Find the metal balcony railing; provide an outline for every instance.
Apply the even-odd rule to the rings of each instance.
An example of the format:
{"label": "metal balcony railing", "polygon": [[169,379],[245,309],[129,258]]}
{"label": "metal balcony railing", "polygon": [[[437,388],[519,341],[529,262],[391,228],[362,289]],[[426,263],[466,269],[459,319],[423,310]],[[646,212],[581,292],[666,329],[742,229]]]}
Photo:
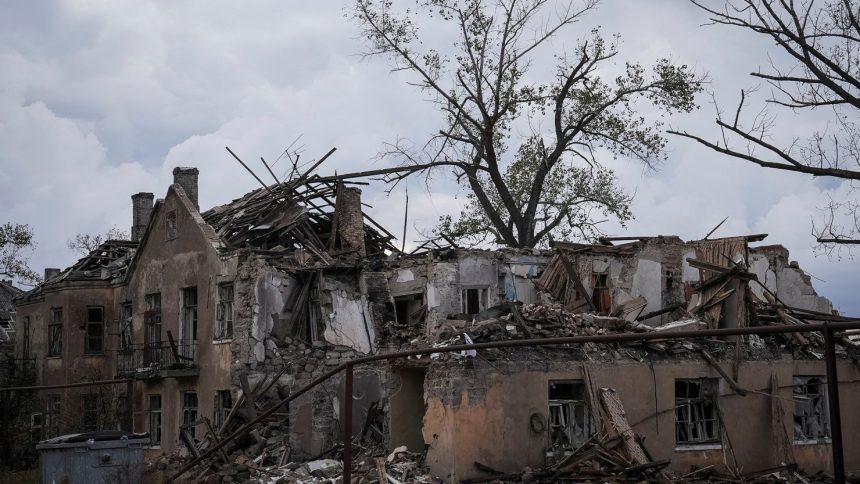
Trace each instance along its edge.
{"label": "metal balcony railing", "polygon": [[131,376],[143,374],[148,374],[165,370],[177,370],[197,368],[197,350],[198,342],[194,340],[178,340],[173,343],[165,342],[138,344],[132,344],[117,350],[117,376]]}

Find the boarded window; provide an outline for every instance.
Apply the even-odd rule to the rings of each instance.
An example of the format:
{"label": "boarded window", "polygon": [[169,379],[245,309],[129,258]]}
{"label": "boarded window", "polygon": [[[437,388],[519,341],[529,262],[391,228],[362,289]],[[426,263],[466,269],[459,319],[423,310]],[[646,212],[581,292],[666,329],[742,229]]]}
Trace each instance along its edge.
{"label": "boarded window", "polygon": [[49,341],[48,356],[62,356],[63,330],[63,316],[61,308],[52,308],[50,322],[48,326],[49,334]]}
{"label": "boarded window", "polygon": [[828,403],[826,392],[826,385],[822,377],[814,376],[795,376],[793,382],[795,441],[809,441],[823,439],[831,438]]}
{"label": "boarded window", "polygon": [[157,394],[153,394],[148,396],[148,430],[150,434],[150,441],[152,445],[159,445],[161,442],[161,435],[162,429],[161,425],[162,421],[161,403],[161,395]]}
{"label": "boarded window", "polygon": [[217,308],[215,339],[228,339],[232,337],[233,331],[234,309],[233,310],[234,296],[234,287],[232,283],[218,284],[218,292],[219,300]]}
{"label": "boarded window", "polygon": [[85,342],[85,354],[102,354],[104,350],[104,311],[102,306],[92,306],[87,308],[87,316]]}
{"label": "boarded window", "polygon": [[549,447],[554,451],[570,451],[576,449],[588,439],[592,432],[592,423],[586,401],[584,383],[580,381],[576,382],[567,382],[555,381],[549,383]]}
{"label": "boarded window", "polygon": [[715,443],[720,441],[720,430],[717,409],[718,379],[704,378],[700,379],[675,380],[676,431],[676,444],[694,444]]}
{"label": "boarded window", "polygon": [[225,423],[233,405],[231,390],[217,390],[215,396],[215,400],[213,420],[215,424],[215,428],[218,429]]}

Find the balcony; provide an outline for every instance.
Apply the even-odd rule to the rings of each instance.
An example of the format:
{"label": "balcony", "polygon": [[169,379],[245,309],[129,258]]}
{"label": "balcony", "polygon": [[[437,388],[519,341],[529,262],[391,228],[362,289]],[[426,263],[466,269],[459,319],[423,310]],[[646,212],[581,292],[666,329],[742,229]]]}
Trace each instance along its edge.
{"label": "balcony", "polygon": [[197,361],[197,350],[198,342],[191,340],[181,340],[173,342],[161,342],[153,344],[132,344],[122,349],[117,350],[117,377],[143,379],[153,379],[171,377],[199,376],[199,367]]}

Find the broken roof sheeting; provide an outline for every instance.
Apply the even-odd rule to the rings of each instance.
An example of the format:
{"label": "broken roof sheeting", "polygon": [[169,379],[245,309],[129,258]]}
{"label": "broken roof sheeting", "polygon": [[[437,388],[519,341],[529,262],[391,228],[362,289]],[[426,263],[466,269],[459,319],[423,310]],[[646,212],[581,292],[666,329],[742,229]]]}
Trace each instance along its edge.
{"label": "broken roof sheeting", "polygon": [[55,277],[39,284],[31,290],[18,296],[16,300],[29,300],[41,294],[45,289],[65,281],[100,281],[111,282],[123,279],[134,256],[138,247],[138,242],[122,240],[107,240]]}

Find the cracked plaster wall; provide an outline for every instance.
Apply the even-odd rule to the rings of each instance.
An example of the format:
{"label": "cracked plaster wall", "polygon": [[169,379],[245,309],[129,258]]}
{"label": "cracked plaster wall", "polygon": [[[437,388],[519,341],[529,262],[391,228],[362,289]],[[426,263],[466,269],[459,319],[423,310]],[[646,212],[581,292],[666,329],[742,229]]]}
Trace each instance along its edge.
{"label": "cracked plaster wall", "polygon": [[[767,288],[776,293],[781,300],[787,304],[794,307],[827,313],[831,313],[833,309],[832,304],[827,298],[819,296],[812,285],[811,277],[793,263],[789,263],[789,251],[781,247],[766,247],[757,250],[753,249],[750,258],[750,269]],[[766,300],[764,295],[765,291],[758,284],[752,283],[750,287],[755,296],[762,300]]]}
{"label": "cracked plaster wall", "polygon": [[328,343],[352,348],[359,352],[367,354],[372,353],[376,346],[375,337],[371,314],[366,296],[360,291],[358,283],[333,277],[325,277],[322,285],[323,289],[322,297],[323,301],[322,313],[325,325],[323,336]]}

